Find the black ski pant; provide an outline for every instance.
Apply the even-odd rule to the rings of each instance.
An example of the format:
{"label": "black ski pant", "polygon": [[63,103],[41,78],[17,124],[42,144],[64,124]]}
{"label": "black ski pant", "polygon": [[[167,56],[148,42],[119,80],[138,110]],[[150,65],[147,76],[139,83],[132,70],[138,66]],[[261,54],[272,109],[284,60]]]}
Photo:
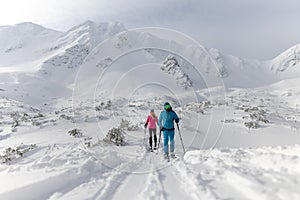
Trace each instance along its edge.
{"label": "black ski pant", "polygon": [[153,139],[154,141],[154,147],[157,147],[157,141],[156,128],[149,128],[149,145],[151,149],[153,145]]}

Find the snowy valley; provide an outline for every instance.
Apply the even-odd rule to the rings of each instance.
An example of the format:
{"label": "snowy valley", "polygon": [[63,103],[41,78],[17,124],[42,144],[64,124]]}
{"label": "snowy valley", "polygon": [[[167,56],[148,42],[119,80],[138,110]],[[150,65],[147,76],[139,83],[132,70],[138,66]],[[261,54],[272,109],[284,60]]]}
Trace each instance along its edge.
{"label": "snowy valley", "polygon": [[[139,29],[129,30],[120,23],[97,23],[88,21],[63,32],[49,29],[33,23],[24,23],[0,28],[0,199],[52,199],[193,199],[268,199],[295,200],[300,198],[299,186],[300,182],[300,44],[292,47],[273,59],[264,61],[242,59],[231,55],[225,55],[217,50],[189,44],[187,40],[176,40],[177,35],[162,34],[165,30],[155,30],[148,32]],[[167,162],[163,157],[162,149],[152,152],[147,151],[147,141],[148,133],[145,133],[144,124],[151,108],[158,114],[162,111],[164,102],[170,102],[180,119],[180,128],[186,151],[184,155],[177,130],[175,136],[175,151],[178,158]],[[122,134],[120,146],[107,141],[107,133],[114,128]],[[168,47],[174,51],[168,52]]]}

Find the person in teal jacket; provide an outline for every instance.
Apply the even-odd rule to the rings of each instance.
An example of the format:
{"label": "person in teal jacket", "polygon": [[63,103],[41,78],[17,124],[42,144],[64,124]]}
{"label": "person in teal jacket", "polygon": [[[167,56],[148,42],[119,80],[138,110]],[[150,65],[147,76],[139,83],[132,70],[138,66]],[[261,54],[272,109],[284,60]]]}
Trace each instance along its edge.
{"label": "person in teal jacket", "polygon": [[175,143],[174,138],[175,134],[174,121],[177,123],[179,123],[179,119],[177,115],[172,109],[171,105],[167,102],[164,105],[164,109],[160,114],[158,121],[158,124],[160,128],[160,131],[163,131],[164,141],[164,152],[167,157],[169,156],[169,142],[170,144],[170,152],[171,156],[175,156],[174,153],[174,147]]}

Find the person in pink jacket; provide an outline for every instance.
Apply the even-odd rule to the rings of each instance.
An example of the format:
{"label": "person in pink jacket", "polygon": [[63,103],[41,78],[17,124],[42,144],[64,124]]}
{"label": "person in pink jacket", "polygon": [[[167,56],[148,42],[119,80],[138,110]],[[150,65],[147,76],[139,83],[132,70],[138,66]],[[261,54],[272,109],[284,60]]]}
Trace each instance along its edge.
{"label": "person in pink jacket", "polygon": [[157,148],[157,135],[156,135],[158,119],[154,112],[154,109],[151,109],[150,114],[147,118],[146,122],[144,126],[146,129],[148,126],[149,132],[149,142],[150,150],[153,151],[152,149],[153,139],[154,141],[154,150],[158,149]]}

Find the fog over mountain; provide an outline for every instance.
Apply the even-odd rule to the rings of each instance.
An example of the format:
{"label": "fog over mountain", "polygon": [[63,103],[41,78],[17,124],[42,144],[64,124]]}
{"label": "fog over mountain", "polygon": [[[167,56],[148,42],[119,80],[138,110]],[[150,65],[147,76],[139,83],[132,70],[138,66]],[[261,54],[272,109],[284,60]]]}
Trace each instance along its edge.
{"label": "fog over mountain", "polygon": [[87,2],[83,0],[72,1],[72,0],[57,1],[47,0],[44,1],[32,0],[25,1],[13,0],[11,1],[5,1],[0,8],[0,25],[14,24],[26,21],[31,21],[52,28],[64,31],[74,26],[87,20],[92,20],[97,22],[110,21],[117,21],[123,23],[126,27],[131,28],[150,26],[155,26],[171,28],[182,32],[189,35],[197,40],[203,45],[210,48],[216,48],[227,54],[236,55],[243,58],[262,59],[269,59],[273,58],[286,49],[296,44],[300,43],[300,29],[298,25],[298,20],[300,17],[298,10],[300,2],[296,0],[291,0],[285,1],[281,0],[275,1],[270,0],[262,1],[257,0],[251,1],[247,0],[239,1],[235,0],[223,1],[188,0],[183,2],[178,0],[159,0],[147,1],[131,0],[127,1],[117,0],[91,0]]}

